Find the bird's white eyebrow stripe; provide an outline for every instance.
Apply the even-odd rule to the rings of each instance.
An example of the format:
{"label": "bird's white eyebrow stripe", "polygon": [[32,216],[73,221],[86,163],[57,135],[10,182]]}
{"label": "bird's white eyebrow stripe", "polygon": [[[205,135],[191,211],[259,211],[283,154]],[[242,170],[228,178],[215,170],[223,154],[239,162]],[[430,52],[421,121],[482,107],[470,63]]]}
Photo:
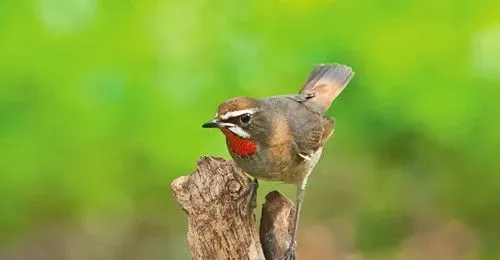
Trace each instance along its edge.
{"label": "bird's white eyebrow stripe", "polygon": [[233,111],[229,112],[219,117],[223,120],[226,120],[232,117],[236,117],[245,114],[253,114],[259,110],[256,108],[251,108],[253,109],[248,109]]}

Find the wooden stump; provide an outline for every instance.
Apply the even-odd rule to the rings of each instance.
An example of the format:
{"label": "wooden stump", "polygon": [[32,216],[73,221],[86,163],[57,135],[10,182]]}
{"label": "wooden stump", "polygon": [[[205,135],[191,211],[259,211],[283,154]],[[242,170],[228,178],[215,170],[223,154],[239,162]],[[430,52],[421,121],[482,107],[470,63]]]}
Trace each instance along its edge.
{"label": "wooden stump", "polygon": [[191,175],[180,177],[173,181],[171,188],[178,202],[188,215],[188,232],[187,237],[190,251],[193,259],[201,259],[205,260],[214,259],[282,259],[285,251],[289,244],[291,230],[290,217],[294,209],[293,203],[275,190],[266,196],[266,201],[263,207],[260,229],[260,236],[257,231],[256,220],[252,207],[250,215],[246,212],[248,199],[252,199],[255,206],[255,197],[250,198],[251,180],[231,161],[227,161],[221,158],[209,157],[202,157],[198,160],[197,169]]}
{"label": "wooden stump", "polygon": [[266,259],[281,259],[290,245],[292,229],[293,229],[292,217],[295,211],[295,206],[291,201],[277,191],[273,191],[266,195],[266,201],[263,206],[260,227],[260,241],[261,241],[264,253]]}

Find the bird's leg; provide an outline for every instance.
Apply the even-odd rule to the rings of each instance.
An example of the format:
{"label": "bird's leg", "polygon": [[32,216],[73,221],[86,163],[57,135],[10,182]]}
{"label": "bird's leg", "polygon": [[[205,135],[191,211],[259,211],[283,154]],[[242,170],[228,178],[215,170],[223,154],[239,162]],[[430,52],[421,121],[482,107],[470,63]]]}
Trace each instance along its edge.
{"label": "bird's leg", "polygon": [[291,241],[289,247],[285,253],[285,255],[284,259],[287,260],[294,260],[295,258],[295,251],[297,244],[296,239],[298,228],[299,219],[301,207],[303,199],[303,194],[305,190],[305,186],[306,180],[304,180],[303,183],[298,186],[297,191],[297,195],[295,208],[295,212],[293,222],[293,227],[291,237]]}
{"label": "bird's leg", "polygon": [[247,216],[251,214],[256,206],[255,204],[258,187],[259,186],[258,181],[256,178],[254,178],[249,189],[242,194],[242,196],[246,196],[246,199],[242,214],[245,216]]}

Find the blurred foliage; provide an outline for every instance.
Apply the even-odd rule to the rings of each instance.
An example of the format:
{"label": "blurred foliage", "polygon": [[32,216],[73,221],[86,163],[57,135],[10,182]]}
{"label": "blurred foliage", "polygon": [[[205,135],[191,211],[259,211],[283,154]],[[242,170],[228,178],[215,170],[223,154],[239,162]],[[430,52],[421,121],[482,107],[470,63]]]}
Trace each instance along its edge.
{"label": "blurred foliage", "polygon": [[[315,63],[339,62],[351,65],[358,74],[329,111],[337,120],[336,132],[310,182],[303,214],[310,220],[326,220],[339,217],[349,219],[357,229],[353,247],[367,254],[398,249],[403,240],[428,221],[456,219],[473,229],[481,244],[479,256],[485,259],[498,259],[500,255],[500,162],[496,157],[499,153],[500,113],[500,2],[491,0],[471,1],[422,0],[394,1],[307,1],[303,0],[273,1],[147,1],[51,0],[0,1],[0,249],[21,243],[45,227],[60,223],[79,228],[98,241],[115,241],[130,236],[132,227],[147,226],[143,232],[158,238],[159,254],[128,259],[187,259],[184,215],[170,195],[169,185],[174,178],[191,172],[199,155],[208,154],[228,157],[222,135],[199,127],[212,117],[218,104],[228,98],[241,95],[258,97],[297,92]],[[293,197],[293,187],[269,183],[260,192],[278,187]],[[107,259],[124,259],[112,253]]]}

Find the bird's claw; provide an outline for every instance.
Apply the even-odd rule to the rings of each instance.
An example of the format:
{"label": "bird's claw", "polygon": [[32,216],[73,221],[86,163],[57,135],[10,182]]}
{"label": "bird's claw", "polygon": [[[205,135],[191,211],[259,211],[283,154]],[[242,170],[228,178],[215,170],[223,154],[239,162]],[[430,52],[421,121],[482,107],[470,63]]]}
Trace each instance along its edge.
{"label": "bird's claw", "polygon": [[257,179],[253,179],[251,185],[248,190],[241,195],[246,197],[245,205],[244,203],[243,208],[242,216],[247,216],[253,213],[253,209],[256,208],[256,200],[257,190],[259,185]]}
{"label": "bird's claw", "polygon": [[289,247],[286,251],[284,256],[284,260],[295,260],[295,253],[296,245],[296,241],[293,241]]}

